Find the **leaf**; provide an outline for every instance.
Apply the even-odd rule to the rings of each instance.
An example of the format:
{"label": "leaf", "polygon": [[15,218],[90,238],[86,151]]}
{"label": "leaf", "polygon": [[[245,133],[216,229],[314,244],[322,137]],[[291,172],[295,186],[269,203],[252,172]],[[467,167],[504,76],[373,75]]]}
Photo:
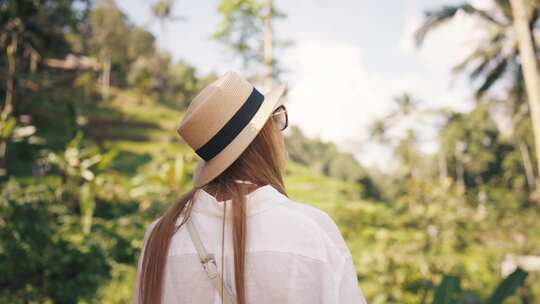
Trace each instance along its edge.
{"label": "leaf", "polygon": [[457,299],[461,292],[460,281],[458,277],[449,275],[444,275],[444,276],[441,282],[436,288],[434,294],[433,304],[451,304],[458,303]]}
{"label": "leaf", "polygon": [[527,272],[519,268],[518,268],[503,280],[497,287],[487,302],[489,304],[496,304],[503,303],[504,300],[516,292],[516,290],[524,284],[528,274]]}
{"label": "leaf", "polygon": [[425,13],[425,19],[423,24],[416,31],[414,37],[416,46],[420,46],[424,42],[425,38],[430,31],[454,17],[454,16],[459,10],[461,6],[445,6],[440,9],[436,11],[429,11]]}
{"label": "leaf", "polygon": [[508,65],[508,59],[503,57],[491,71],[489,71],[482,85],[477,89],[476,93],[476,97],[478,98],[482,97],[485,92],[497,81],[503,77],[504,72],[505,72]]}
{"label": "leaf", "polygon": [[100,154],[96,154],[89,158],[82,160],[80,165],[82,169],[87,169],[93,166],[101,161],[102,157],[102,155]]}
{"label": "leaf", "polygon": [[1,131],[0,129],[0,134],[1,138],[5,140],[6,139],[10,137],[13,132],[15,127],[16,127],[16,120],[14,117],[10,117],[7,121],[2,129]]}
{"label": "leaf", "polygon": [[36,127],[32,125],[28,125],[28,126],[19,127],[15,129],[12,133],[13,138],[19,140],[30,137],[36,133]]}
{"label": "leaf", "polygon": [[87,181],[91,181],[95,178],[95,174],[91,171],[87,169],[82,169],[80,173],[81,177]]}
{"label": "leaf", "polygon": [[103,155],[98,165],[97,164],[97,169],[102,170],[110,166],[112,161],[114,160],[119,153],[118,149],[114,149],[109,151]]}
{"label": "leaf", "polygon": [[81,131],[77,131],[77,133],[75,137],[68,143],[68,147],[70,148],[74,148],[78,147],[81,142],[83,138],[83,133]]}
{"label": "leaf", "polygon": [[503,26],[504,24],[498,20],[488,12],[477,8],[467,3],[459,5],[453,6],[446,5],[439,9],[426,12],[424,22],[417,30],[415,33],[415,40],[416,46],[420,46],[429,32],[453,18],[460,10],[467,14],[479,17],[486,21],[499,26]]}

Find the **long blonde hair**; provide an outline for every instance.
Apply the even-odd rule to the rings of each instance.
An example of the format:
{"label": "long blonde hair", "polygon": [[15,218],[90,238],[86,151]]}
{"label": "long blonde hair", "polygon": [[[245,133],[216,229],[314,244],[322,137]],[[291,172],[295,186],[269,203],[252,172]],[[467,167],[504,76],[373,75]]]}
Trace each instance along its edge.
{"label": "long blonde hair", "polygon": [[[236,291],[237,304],[246,304],[245,276],[245,258],[247,229],[246,218],[246,190],[234,181],[238,179],[250,181],[260,186],[270,185],[287,197],[282,175],[286,161],[286,154],[283,139],[274,121],[270,118],[256,137],[230,167],[209,183],[208,187],[214,188],[216,192],[232,199],[234,266],[234,275]],[[191,212],[192,204],[188,204],[197,190],[205,186],[205,185],[191,189],[186,193],[169,209],[163,215],[149,235],[144,248],[139,285],[139,298],[141,304],[157,304],[161,302],[165,263],[167,258],[170,241],[176,230],[175,225],[177,219],[185,208],[187,213],[182,221],[181,226],[185,223]]]}

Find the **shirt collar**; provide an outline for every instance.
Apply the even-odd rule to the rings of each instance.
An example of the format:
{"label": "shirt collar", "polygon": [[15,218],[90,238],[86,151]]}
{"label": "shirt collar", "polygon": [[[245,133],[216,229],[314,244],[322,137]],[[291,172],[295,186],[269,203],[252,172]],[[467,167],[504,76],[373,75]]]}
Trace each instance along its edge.
{"label": "shirt collar", "polygon": [[[248,217],[252,215],[263,211],[273,207],[275,202],[279,202],[286,198],[288,198],[271,185],[267,184],[256,189],[246,195],[246,207],[247,205],[246,213]],[[194,212],[202,213],[210,216],[223,217],[224,209],[224,205],[223,201],[217,201],[215,197],[210,194],[203,189],[199,189],[195,194],[193,200],[194,200],[192,210]],[[227,204],[227,218],[232,218],[231,200],[226,200]],[[176,226],[179,226],[182,217],[179,217],[176,222]]]}

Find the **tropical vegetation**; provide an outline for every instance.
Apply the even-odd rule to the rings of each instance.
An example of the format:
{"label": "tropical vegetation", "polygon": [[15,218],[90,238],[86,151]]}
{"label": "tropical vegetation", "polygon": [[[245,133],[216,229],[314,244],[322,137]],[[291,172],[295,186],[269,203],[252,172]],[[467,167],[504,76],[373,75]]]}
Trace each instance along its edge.
{"label": "tropical vegetation", "polygon": [[[143,234],[148,224],[191,187],[191,173],[198,158],[173,131],[192,97],[217,76],[212,73],[205,74],[188,62],[177,60],[156,45],[156,37],[144,26],[134,24],[112,0],[0,1],[0,303],[130,303]],[[396,110],[373,120],[370,139],[392,150],[398,166],[389,173],[367,167],[335,144],[307,136],[295,125],[285,134],[289,157],[285,181],[291,199],[318,207],[334,217],[353,254],[359,283],[369,303],[538,303],[540,299],[540,275],[530,261],[540,257],[540,181],[535,125],[539,123],[531,108],[535,106],[534,82],[525,81],[525,69],[527,45],[515,32],[517,22],[527,24],[535,61],[540,57],[540,4],[536,1],[521,1],[526,14],[515,14],[516,1],[492,0],[492,10],[482,10],[470,4],[443,7],[427,12],[417,35],[419,46],[428,35],[437,35],[437,27],[462,12],[486,26],[486,38],[454,71],[468,75],[476,95],[471,112],[459,112],[443,108],[425,108],[411,91],[395,97]],[[273,32],[273,23],[287,17],[272,1],[222,0],[217,10],[222,21],[212,38],[224,44],[241,61],[252,80],[268,85],[282,76],[283,66],[272,50],[290,46]],[[411,119],[434,118],[442,123],[437,134],[438,150],[428,155],[419,149],[418,131],[405,123]],[[174,0],[158,0],[151,5],[152,23],[183,22],[182,17],[173,15]],[[407,130],[403,135],[395,136],[394,127]],[[499,123],[500,116],[513,123],[504,126]]]}

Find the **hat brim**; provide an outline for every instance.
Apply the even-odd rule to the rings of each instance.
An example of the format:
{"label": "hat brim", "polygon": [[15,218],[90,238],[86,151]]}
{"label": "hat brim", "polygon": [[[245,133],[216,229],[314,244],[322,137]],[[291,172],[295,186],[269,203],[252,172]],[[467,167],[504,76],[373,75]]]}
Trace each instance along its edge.
{"label": "hat brim", "polygon": [[230,144],[215,156],[208,161],[201,159],[197,164],[193,177],[193,181],[194,187],[199,187],[208,183],[224,171],[236,160],[255,138],[263,127],[272,113],[279,105],[278,101],[285,91],[286,85],[282,84],[274,88],[265,95],[264,101],[257,112],[243,130],[232,140]]}

